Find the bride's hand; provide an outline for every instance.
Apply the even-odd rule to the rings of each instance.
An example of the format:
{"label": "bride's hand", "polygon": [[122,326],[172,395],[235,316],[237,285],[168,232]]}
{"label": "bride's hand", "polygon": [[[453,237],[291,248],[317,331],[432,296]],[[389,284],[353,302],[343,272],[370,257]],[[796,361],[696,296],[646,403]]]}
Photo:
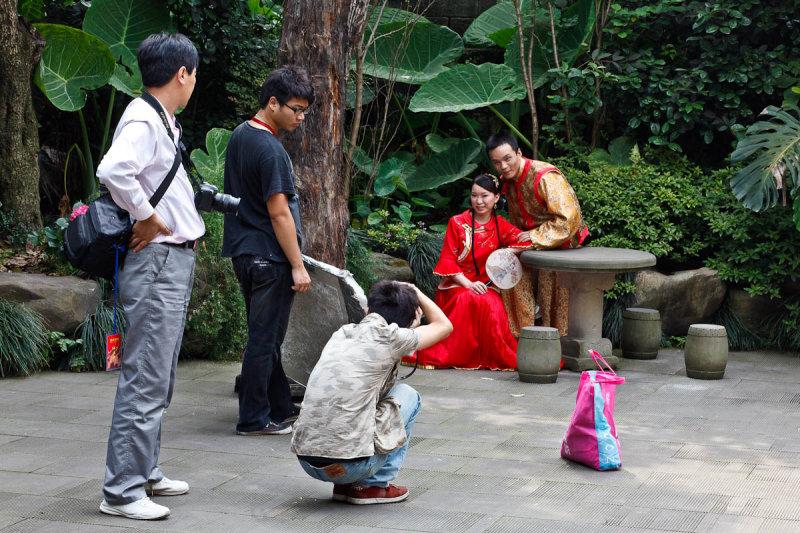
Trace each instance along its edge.
{"label": "bride's hand", "polygon": [[467,288],[477,294],[485,294],[488,290],[485,284],[479,281],[469,283],[471,284]]}

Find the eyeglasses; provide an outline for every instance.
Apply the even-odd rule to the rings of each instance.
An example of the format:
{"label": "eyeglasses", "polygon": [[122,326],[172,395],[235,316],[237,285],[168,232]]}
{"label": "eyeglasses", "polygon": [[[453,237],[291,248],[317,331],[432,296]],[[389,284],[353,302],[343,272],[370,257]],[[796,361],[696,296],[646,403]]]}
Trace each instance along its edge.
{"label": "eyeglasses", "polygon": [[296,116],[301,115],[307,115],[311,112],[310,111],[308,107],[294,107],[287,105],[289,104],[284,104],[285,106],[286,107],[293,111]]}

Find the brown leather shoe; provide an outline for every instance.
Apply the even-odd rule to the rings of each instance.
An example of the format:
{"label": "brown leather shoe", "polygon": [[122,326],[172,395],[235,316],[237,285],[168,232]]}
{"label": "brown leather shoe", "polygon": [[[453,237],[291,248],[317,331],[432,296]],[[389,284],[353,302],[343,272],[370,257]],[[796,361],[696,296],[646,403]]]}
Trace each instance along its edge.
{"label": "brown leather shoe", "polygon": [[402,501],[408,497],[408,488],[389,484],[388,487],[379,487],[375,486],[369,487],[354,484],[350,489],[347,496],[348,503],[360,505],[390,503]]}

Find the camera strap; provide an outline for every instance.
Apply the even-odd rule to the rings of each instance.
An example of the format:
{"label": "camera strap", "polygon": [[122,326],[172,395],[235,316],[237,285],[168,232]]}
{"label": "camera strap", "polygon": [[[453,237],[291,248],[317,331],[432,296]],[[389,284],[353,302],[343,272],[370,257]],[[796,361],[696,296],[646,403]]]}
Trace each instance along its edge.
{"label": "camera strap", "polygon": [[[176,152],[172,166],[166,176],[152,196],[149,201],[152,207],[155,207],[168,189],[176,174],[178,168],[181,164],[183,160],[181,149],[176,147]],[[174,135],[170,126],[164,109],[155,97],[145,91],[140,97],[151,106],[158,114],[161,119],[172,142],[175,143]],[[178,144],[185,149],[181,140],[182,134],[182,129],[176,117],[175,124],[179,131]]]}

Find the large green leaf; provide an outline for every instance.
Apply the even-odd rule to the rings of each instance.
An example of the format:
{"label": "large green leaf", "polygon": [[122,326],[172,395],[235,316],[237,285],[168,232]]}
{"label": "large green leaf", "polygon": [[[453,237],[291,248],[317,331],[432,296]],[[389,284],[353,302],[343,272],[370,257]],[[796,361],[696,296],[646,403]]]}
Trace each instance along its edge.
{"label": "large green leaf", "polygon": [[486,10],[477,17],[473,21],[464,33],[464,40],[467,45],[477,47],[487,47],[496,44],[487,36],[501,30],[516,26],[516,18],[513,3],[507,2],[501,2]]}
{"label": "large green leaf", "polygon": [[[561,19],[562,23],[556,30],[556,39],[560,64],[573,65],[581,51],[582,44],[591,36],[595,17],[594,0],[581,0],[565,11]],[[548,69],[556,67],[552,50],[547,50],[540,45],[535,43],[532,56],[531,75],[534,89],[541,87],[546,81],[545,75]],[[507,46],[505,54],[505,64],[510,66],[516,71],[518,78],[522,80],[522,66],[520,55],[519,35],[515,32],[511,43]],[[548,25],[545,32],[537,23],[536,39],[538,43],[546,43],[550,49],[552,38]],[[526,54],[528,49],[528,40],[526,35]]]}
{"label": "large green leaf", "polygon": [[17,4],[17,12],[30,22],[35,22],[45,18],[45,0],[20,0]]}
{"label": "large green leaf", "polygon": [[[346,109],[354,109],[356,101],[356,88],[355,77],[351,71],[351,76],[348,78],[346,98]],[[362,96],[362,106],[365,106],[374,100],[375,96],[375,93],[367,83],[363,83]]]}
{"label": "large green leaf", "polygon": [[378,78],[395,80],[405,83],[420,84],[432,78],[446,69],[445,64],[457,59],[462,55],[464,48],[462,39],[458,34],[446,27],[426,22],[419,22],[407,27],[405,22],[399,21],[381,25],[377,29],[374,44],[367,51],[364,63],[364,73]]}
{"label": "large green leaf", "polygon": [[444,151],[433,155],[421,165],[417,169],[411,176],[406,179],[406,185],[409,192],[413,192],[437,188],[443,185],[467,176],[477,168],[477,164],[471,162],[477,157],[484,146],[482,142],[473,138],[467,138],[461,140]]}
{"label": "large green leaf", "polygon": [[136,51],[143,40],[151,34],[167,30],[170,22],[169,13],[164,3],[153,0],[94,0],[86,13],[83,24],[84,31],[96,36],[108,45],[118,63],[109,83],[116,89],[134,97],[140,95],[143,90],[141,76],[136,59]]}
{"label": "large green leaf", "polygon": [[438,153],[442,152],[457,142],[461,139],[450,137],[444,138],[437,134],[430,133],[425,136],[426,143],[433,153]]}
{"label": "large green leaf", "polygon": [[380,163],[373,187],[375,194],[379,196],[387,196],[393,192],[397,188],[405,189],[405,176],[409,174],[408,167],[414,167],[408,163],[394,157]]}
{"label": "large green leaf", "polygon": [[430,20],[421,15],[401,9],[377,6],[372,12],[371,10],[366,32],[370,32],[372,28],[376,28],[378,26],[395,22],[411,22],[409,23],[421,22],[430,23]]}
{"label": "large green leaf", "polygon": [[769,118],[755,123],[747,129],[745,137],[739,141],[735,150],[731,155],[731,161],[738,162],[753,159],[748,165],[739,171],[730,181],[735,196],[746,207],[755,211],[774,206],[779,196],[776,175],[781,177],[795,199],[800,195],[800,122],[796,117],[781,109],[770,106],[763,112]]}
{"label": "large green leaf", "polygon": [[36,24],[35,26],[47,41],[37,68],[34,81],[54,106],[65,111],[77,111],[85,105],[87,96],[84,90],[97,88],[106,84],[114,72],[115,64],[113,56],[107,45],[96,37],[77,29],[61,25],[51,24]]}
{"label": "large green leaf", "polygon": [[[504,48],[509,44],[517,26],[515,9],[512,2],[502,1],[486,10],[474,19],[464,34],[464,40],[467,45],[477,47],[488,47],[496,44]],[[524,27],[530,27],[530,3],[523,0],[521,10]],[[536,20],[543,20],[549,15],[546,9],[536,9]]]}
{"label": "large green leaf", "polygon": [[143,40],[151,34],[163,31],[169,27],[170,15],[165,3],[155,0],[93,0],[84,18],[83,25],[84,31],[96,36],[108,45],[116,59],[121,59],[122,64],[129,65],[136,64],[136,51]]}
{"label": "large green leaf", "polygon": [[454,112],[483,107],[505,101],[516,100],[526,97],[526,89],[517,82],[516,75],[512,69],[504,65],[486,63],[481,65],[469,64],[460,65],[442,73],[421,87],[414,95],[409,105],[410,110],[416,112]]}
{"label": "large green leaf", "polygon": [[638,153],[638,146],[634,138],[625,136],[614,138],[609,144],[608,150],[598,148],[592,151],[587,158],[590,165],[595,164],[602,166],[619,167],[632,165],[632,153]]}
{"label": "large green leaf", "polygon": [[117,90],[134,97],[141,95],[143,89],[141,73],[137,64],[129,66],[117,63],[115,69],[114,73],[108,82]]}
{"label": "large green leaf", "polygon": [[191,159],[194,163],[201,174],[206,180],[218,186],[222,185],[224,174],[225,158],[227,145],[233,131],[220,128],[213,128],[207,132],[206,139],[206,151],[199,149],[192,150]]}

